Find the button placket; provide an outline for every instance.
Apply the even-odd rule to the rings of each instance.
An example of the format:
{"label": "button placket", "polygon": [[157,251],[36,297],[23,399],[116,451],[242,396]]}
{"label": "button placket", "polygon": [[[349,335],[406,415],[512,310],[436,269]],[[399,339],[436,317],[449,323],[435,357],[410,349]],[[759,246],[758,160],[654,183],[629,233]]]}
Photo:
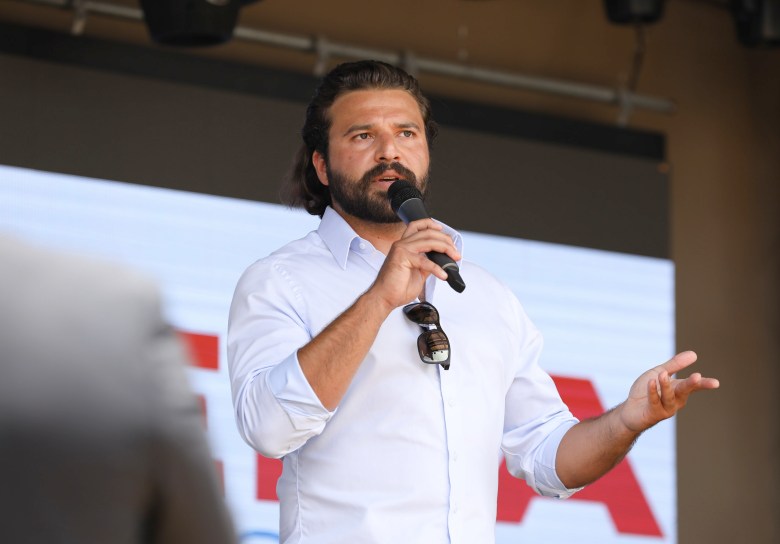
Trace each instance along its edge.
{"label": "button placket", "polygon": [[439,368],[440,383],[444,412],[447,442],[448,460],[448,471],[450,483],[449,498],[450,506],[448,520],[450,535],[457,534],[458,516],[461,506],[458,497],[460,497],[458,471],[458,447],[459,443],[457,405],[453,377],[450,373]]}

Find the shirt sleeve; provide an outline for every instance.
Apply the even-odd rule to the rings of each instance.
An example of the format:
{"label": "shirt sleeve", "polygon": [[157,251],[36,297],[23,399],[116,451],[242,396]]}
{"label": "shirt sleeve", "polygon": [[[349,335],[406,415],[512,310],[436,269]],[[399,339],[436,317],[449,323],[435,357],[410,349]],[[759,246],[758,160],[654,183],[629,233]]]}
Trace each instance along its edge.
{"label": "shirt sleeve", "polygon": [[566,488],[557,475],[555,464],[558,446],[565,433],[578,422],[563,402],[551,377],[538,364],[543,342],[541,334],[531,322],[514,296],[510,294],[520,331],[515,333],[518,340],[516,347],[518,366],[506,396],[504,434],[502,442],[502,449],[508,470],[513,476],[524,479],[529,486],[541,495],[559,498],[567,498],[582,488]]}
{"label": "shirt sleeve", "polygon": [[303,301],[288,274],[277,264],[272,261],[264,260],[252,265],[238,281],[230,311],[228,333],[228,362],[236,421],[240,434],[249,445],[267,457],[279,458],[299,448],[310,438],[320,434],[333,414],[323,406],[302,372],[297,357],[297,350],[312,339],[305,321]]}

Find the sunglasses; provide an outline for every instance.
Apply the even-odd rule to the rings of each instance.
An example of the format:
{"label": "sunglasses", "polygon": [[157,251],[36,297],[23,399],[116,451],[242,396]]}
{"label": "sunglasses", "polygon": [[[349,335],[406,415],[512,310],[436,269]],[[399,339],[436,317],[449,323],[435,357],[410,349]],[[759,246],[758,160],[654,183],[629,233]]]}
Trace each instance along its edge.
{"label": "sunglasses", "polygon": [[427,302],[407,304],[403,309],[405,316],[414,323],[420,326],[424,330],[417,340],[417,345],[420,358],[425,364],[441,364],[445,370],[449,369],[450,363],[450,346],[448,338],[442,329],[439,320],[439,313],[433,305]]}

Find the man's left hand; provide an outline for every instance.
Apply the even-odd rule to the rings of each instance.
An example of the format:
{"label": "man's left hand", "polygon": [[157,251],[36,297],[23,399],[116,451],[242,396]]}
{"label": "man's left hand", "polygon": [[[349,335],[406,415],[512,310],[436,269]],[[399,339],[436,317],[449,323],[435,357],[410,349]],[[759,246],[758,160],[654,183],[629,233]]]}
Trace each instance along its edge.
{"label": "man's left hand", "polygon": [[632,385],[627,399],[620,407],[620,417],[622,422],[629,430],[639,433],[661,421],[673,416],[686,405],[689,395],[694,392],[707,389],[715,389],[719,387],[719,380],[712,378],[705,378],[699,373],[694,373],[682,380],[671,376],[696,362],[697,356],[693,351],[686,351],[676,355],[668,361],[642,374]]}

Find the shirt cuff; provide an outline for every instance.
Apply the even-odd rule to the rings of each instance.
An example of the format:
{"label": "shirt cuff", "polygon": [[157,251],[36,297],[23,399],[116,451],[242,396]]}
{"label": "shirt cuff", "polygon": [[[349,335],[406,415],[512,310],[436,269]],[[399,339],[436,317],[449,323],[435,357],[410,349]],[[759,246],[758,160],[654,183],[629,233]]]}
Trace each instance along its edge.
{"label": "shirt cuff", "polygon": [[568,430],[576,424],[576,422],[567,422],[559,426],[548,436],[539,452],[535,461],[535,486],[539,493],[544,496],[562,499],[568,498],[585,487],[568,488],[563,484],[557,474],[555,467],[558,448],[563,437]]}
{"label": "shirt cuff", "polygon": [[310,428],[313,421],[327,422],[337,411],[330,411],[325,408],[314,391],[303,373],[298,360],[296,351],[271,369],[267,375],[267,385],[281,406],[288,414],[293,425],[296,430],[302,430],[306,428]]}

